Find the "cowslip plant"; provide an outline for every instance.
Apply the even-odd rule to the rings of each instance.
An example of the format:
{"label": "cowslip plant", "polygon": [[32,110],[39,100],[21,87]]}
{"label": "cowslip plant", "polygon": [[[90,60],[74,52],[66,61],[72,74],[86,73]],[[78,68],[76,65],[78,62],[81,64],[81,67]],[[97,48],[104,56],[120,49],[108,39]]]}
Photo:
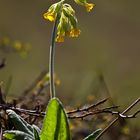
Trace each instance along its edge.
{"label": "cowslip plant", "polygon": [[[13,123],[16,130],[13,130],[5,131],[4,136],[6,139],[11,140],[13,139],[18,140],[71,140],[71,136],[70,134],[68,118],[64,108],[62,104],[58,98],[56,98],[55,90],[54,77],[54,60],[55,42],[64,42],[65,37],[77,37],[79,36],[81,32],[79,28],[78,27],[78,21],[76,16],[75,11],[70,4],[66,3],[65,4],[65,0],[61,0],[61,1],[55,3],[50,6],[46,13],[43,15],[45,19],[50,21],[54,23],[51,40],[50,50],[49,69],[50,91],[51,98],[47,107],[43,125],[42,130],[40,130],[37,126],[29,124],[13,111],[11,110],[7,110],[7,113],[10,120]],[[93,9],[94,5],[93,3],[88,3],[87,0],[74,0],[77,4],[86,7],[87,12],[89,12]],[[85,140],[92,140],[96,139],[101,130],[99,129],[98,129],[84,139]]]}

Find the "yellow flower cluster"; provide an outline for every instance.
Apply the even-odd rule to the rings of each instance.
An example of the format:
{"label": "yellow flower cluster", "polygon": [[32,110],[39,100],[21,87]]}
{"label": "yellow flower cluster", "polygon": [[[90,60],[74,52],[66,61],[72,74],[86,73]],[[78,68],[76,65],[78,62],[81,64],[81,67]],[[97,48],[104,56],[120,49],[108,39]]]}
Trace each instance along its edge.
{"label": "yellow flower cluster", "polygon": [[[72,37],[77,37],[79,36],[81,32],[77,27],[78,21],[77,23],[77,18],[76,18],[74,9],[69,4],[65,3],[64,4],[64,0],[61,0],[61,1],[54,4],[50,6],[50,7],[46,13],[44,13],[44,19],[48,20],[52,22],[54,22],[55,21],[57,16],[59,17],[58,21],[57,30],[56,42],[64,42],[64,40],[65,36]],[[81,5],[85,6],[88,12],[89,12],[93,9],[94,5],[95,4],[89,3],[88,4],[86,0],[74,0],[76,3]]]}

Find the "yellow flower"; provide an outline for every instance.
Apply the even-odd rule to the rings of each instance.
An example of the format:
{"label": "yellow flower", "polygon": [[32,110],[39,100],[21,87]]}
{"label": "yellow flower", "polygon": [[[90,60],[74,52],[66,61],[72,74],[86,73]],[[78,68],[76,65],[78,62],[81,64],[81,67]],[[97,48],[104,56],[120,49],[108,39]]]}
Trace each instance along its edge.
{"label": "yellow flower", "polygon": [[93,7],[96,5],[92,3],[88,3],[87,0],[73,0],[78,4],[86,7],[87,12],[90,12],[93,8]]}
{"label": "yellow flower", "polygon": [[65,35],[61,33],[59,33],[58,35],[57,33],[56,42],[62,43],[60,42],[64,42],[64,37]]}
{"label": "yellow flower", "polygon": [[22,43],[19,41],[15,41],[13,45],[14,48],[18,51],[20,51],[23,47]]}
{"label": "yellow flower", "polygon": [[65,37],[66,36],[70,37],[70,31],[67,30],[65,33]]}
{"label": "yellow flower", "polygon": [[55,3],[50,6],[46,13],[43,14],[43,16],[45,19],[50,21],[53,22],[55,21],[57,15],[61,10],[64,0],[60,0],[62,1]]}
{"label": "yellow flower", "polygon": [[49,12],[45,13],[44,13],[43,17],[45,17],[43,18],[52,22],[54,22],[56,18],[56,13],[52,12],[47,11]]}
{"label": "yellow flower", "polygon": [[77,29],[72,29],[70,33],[70,37],[78,37],[80,35],[81,31],[80,30],[76,28]]}
{"label": "yellow flower", "polygon": [[90,3],[85,3],[85,5],[87,12],[90,12],[93,8],[95,5],[96,4]]}
{"label": "yellow flower", "polygon": [[10,39],[8,37],[4,37],[4,39],[3,37],[1,41],[0,39],[0,43],[5,46],[8,46],[10,43]]}

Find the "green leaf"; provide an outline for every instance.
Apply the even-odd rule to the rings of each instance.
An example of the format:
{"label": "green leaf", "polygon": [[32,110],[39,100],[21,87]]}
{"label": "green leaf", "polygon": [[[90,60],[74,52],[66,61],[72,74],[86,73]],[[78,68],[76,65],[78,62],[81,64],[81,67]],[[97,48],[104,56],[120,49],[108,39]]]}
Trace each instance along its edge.
{"label": "green leaf", "polygon": [[47,108],[47,112],[45,117],[43,126],[40,139],[43,140],[68,140],[72,139],[70,137],[70,133],[69,129],[68,120],[65,112],[61,103],[58,98],[53,98],[49,103],[48,107]]}
{"label": "green leaf", "polygon": [[12,110],[6,110],[7,114],[8,112],[8,118],[9,116],[10,120],[14,125],[16,129],[24,132],[29,134],[33,136],[33,129],[31,125],[29,124],[18,115]]}
{"label": "green leaf", "polygon": [[36,130],[40,135],[41,131],[40,128],[34,124],[31,126],[36,129]]}
{"label": "green leaf", "polygon": [[34,136],[35,140],[40,140],[39,134],[35,127],[34,128]]}
{"label": "green leaf", "polygon": [[98,129],[96,130],[91,134],[87,136],[84,140],[95,140],[97,136],[98,136],[101,131],[101,129]]}
{"label": "green leaf", "polygon": [[34,140],[34,138],[28,134],[24,132],[16,130],[13,130],[9,131],[5,131],[3,136],[4,136],[6,140]]}

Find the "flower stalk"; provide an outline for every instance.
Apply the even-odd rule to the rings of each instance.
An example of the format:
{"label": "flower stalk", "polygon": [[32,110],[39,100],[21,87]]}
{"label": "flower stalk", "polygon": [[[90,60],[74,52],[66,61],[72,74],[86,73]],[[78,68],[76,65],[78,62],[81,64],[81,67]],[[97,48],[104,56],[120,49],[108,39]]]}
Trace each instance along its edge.
{"label": "flower stalk", "polygon": [[57,14],[56,19],[54,23],[51,37],[50,53],[49,56],[49,68],[50,82],[50,94],[51,98],[55,97],[56,96],[55,91],[54,75],[54,64],[55,50],[55,43],[56,33],[58,21],[58,16]]}

